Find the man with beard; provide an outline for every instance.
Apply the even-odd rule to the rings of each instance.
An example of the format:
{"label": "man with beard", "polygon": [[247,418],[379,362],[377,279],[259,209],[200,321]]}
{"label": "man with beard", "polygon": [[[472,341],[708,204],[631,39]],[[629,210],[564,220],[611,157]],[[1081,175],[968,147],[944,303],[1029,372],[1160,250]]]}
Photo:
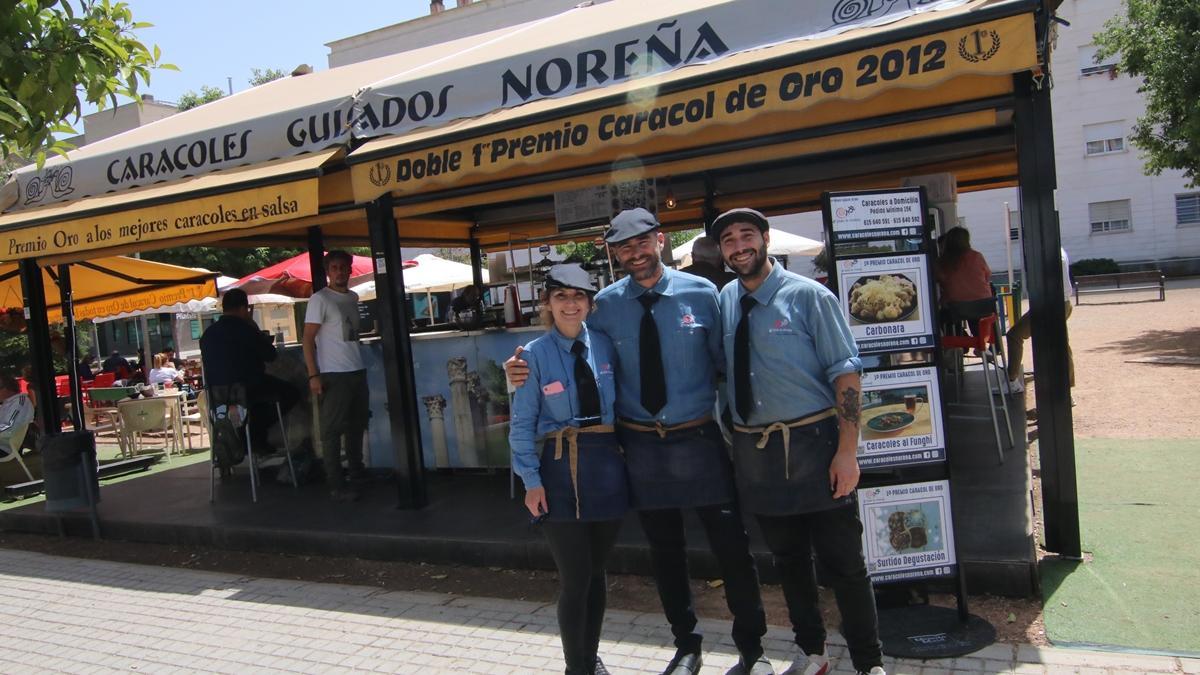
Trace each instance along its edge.
{"label": "man with beard", "polygon": [[860,474],[856,456],[860,410],[861,368],[857,347],[835,296],[823,285],[785,270],[766,254],[769,238],[767,218],[753,209],[740,208],[719,215],[708,233],[719,242],[724,260],[740,279],[724,287],[720,295],[729,400],[733,421],[733,457],[741,504],[757,518],[780,575],[799,652],[789,672],[806,675],[824,675],[829,669],[812,557],[815,550],[836,597],[853,666],[860,673],[884,675],[873,592],[862,552],[862,529],[854,493]]}
{"label": "man with beard", "polygon": [[[701,666],[702,637],[696,630],[697,621],[690,590],[682,509],[692,509],[704,526],[711,549],[721,568],[727,603],[734,618],[732,636],[740,654],[739,671],[756,675],[774,672],[760,645],[766,626],[757,573],[737,501],[727,449],[713,415],[717,376],[723,361],[716,288],[710,281],[665,267],[660,259],[665,240],[653,215],[643,208],[621,211],[604,237],[628,276],[598,292],[588,329],[605,333],[614,343],[617,359],[617,429],[630,480],[632,501],[650,546],[655,580],[667,619],[671,625],[678,651],[664,672],[682,675],[697,673]],[[516,356],[505,364],[514,385],[520,386],[529,372]]]}

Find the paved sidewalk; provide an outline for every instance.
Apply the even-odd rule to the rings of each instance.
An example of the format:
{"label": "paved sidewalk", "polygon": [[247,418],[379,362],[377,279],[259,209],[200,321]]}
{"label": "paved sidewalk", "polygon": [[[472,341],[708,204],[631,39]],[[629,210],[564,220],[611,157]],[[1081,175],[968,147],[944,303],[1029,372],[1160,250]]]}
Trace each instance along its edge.
{"label": "paved sidewalk", "polygon": [[[62,557],[0,549],[0,624],[5,627],[0,649],[0,672],[10,675],[22,673],[201,672],[230,673],[267,672],[333,673],[350,671],[519,673],[562,672],[553,606],[515,601],[390,591],[366,587],[239,577],[226,574]],[[1061,673],[1200,673],[1200,660],[994,645],[967,658],[935,662],[889,661],[889,672],[896,674],[967,672]],[[614,672],[656,672],[671,658],[670,636],[660,615],[612,611],[607,616],[601,653]],[[703,626],[709,638],[705,673],[722,673],[737,661],[726,622],[712,621]],[[789,632],[773,627],[765,645],[777,668],[785,669],[790,652]],[[838,673],[850,672],[843,646],[832,647]]]}

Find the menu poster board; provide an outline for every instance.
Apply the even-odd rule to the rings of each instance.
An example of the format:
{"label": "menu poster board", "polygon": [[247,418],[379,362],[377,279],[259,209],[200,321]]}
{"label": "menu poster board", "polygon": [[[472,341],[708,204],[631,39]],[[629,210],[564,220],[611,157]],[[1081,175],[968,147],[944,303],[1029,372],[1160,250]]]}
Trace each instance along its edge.
{"label": "menu poster board", "polygon": [[937,373],[933,366],[868,372],[862,375],[862,410],[858,456],[860,466],[864,468],[892,467],[939,462],[945,459],[945,441]]}
{"label": "menu poster board", "polygon": [[924,204],[921,188],[900,189],[829,195],[826,217],[830,224],[835,253],[839,256],[878,252],[915,250],[919,247],[924,234],[923,218]]}
{"label": "menu poster board", "polygon": [[837,284],[839,298],[860,352],[866,353],[923,349],[934,347],[934,336],[932,294],[927,283],[927,254],[922,254],[903,255],[836,260]]}
{"label": "menu poster board", "polygon": [[942,480],[862,489],[858,493],[860,514],[863,525],[864,549],[868,572],[875,584],[953,576],[957,570],[950,502],[949,481]]}

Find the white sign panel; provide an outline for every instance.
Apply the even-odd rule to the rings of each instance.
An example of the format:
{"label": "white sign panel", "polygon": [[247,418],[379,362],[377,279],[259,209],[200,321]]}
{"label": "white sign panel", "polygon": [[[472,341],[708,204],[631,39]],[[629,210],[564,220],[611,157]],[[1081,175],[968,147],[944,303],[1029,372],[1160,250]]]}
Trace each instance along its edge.
{"label": "white sign panel", "polygon": [[583,226],[609,222],[614,217],[623,210],[638,207],[644,208],[655,214],[658,212],[656,183],[654,179],[639,180],[555,193],[555,214],[558,231],[566,231],[578,226]]}
{"label": "white sign panel", "polygon": [[953,576],[957,568],[951,512],[949,482],[945,480],[862,489],[858,491],[860,515],[863,525],[864,552],[869,575],[874,583],[883,583]]}
{"label": "white sign panel", "polygon": [[932,294],[926,283],[926,269],[928,262],[926,254],[912,254],[836,261],[839,298],[850,325],[851,331],[862,353],[901,351],[929,348],[934,346]]}
{"label": "white sign panel", "polygon": [[944,430],[937,373],[934,367],[916,367],[897,370],[866,372],[862,378],[862,410],[858,456],[859,464],[864,468],[893,467],[944,461],[946,456]]}
{"label": "white sign panel", "polygon": [[914,189],[890,192],[868,193],[830,197],[830,212],[834,244],[841,244],[910,238],[920,239],[923,229],[922,207],[919,190]]}
{"label": "white sign panel", "polygon": [[50,159],[40,171],[31,166],[15,173],[20,197],[14,208],[28,208],[192,176],[349,143],[350,137],[365,138],[400,134],[423,127],[434,127],[547,98],[561,97],[618,84],[782,42],[823,37],[855,28],[892,22],[913,14],[963,5],[965,0],[913,0],[906,2],[847,0],[756,0],[750,13],[743,2],[711,0],[687,3],[681,10],[673,3],[609,3],[585,5],[481,39],[473,48],[415,64],[382,81],[364,82],[348,76],[344,83],[325,77],[330,84],[316,94],[294,94],[287,80],[262,85],[280,90],[279,101],[304,99],[292,105],[265,106],[257,118],[234,120],[220,113],[222,102],[209,103],[204,110],[217,121],[204,125],[171,124],[177,131],[132,144],[111,143],[113,150],[79,159]]}

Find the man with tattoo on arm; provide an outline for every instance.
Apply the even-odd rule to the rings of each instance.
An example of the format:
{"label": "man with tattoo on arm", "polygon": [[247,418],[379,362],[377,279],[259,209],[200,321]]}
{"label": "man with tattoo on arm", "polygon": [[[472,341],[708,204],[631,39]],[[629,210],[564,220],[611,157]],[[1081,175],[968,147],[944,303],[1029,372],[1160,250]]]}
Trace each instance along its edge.
{"label": "man with tattoo on arm", "polygon": [[779,573],[799,651],[789,672],[798,675],[825,675],[831,667],[824,653],[826,635],[819,607],[812,557],[814,550],[832,586],[843,621],[842,628],[854,667],[859,674],[884,675],[874,598],[863,555],[855,491],[860,475],[856,456],[859,433],[861,363],[855,342],[835,296],[821,284],[787,271],[765,253],[770,239],[768,220],[758,211],[741,207],[718,216],[707,235],[719,242],[724,260],[738,276],[738,282],[725,285],[720,294],[728,394],[733,422],[733,459],[741,507],[757,517]]}

